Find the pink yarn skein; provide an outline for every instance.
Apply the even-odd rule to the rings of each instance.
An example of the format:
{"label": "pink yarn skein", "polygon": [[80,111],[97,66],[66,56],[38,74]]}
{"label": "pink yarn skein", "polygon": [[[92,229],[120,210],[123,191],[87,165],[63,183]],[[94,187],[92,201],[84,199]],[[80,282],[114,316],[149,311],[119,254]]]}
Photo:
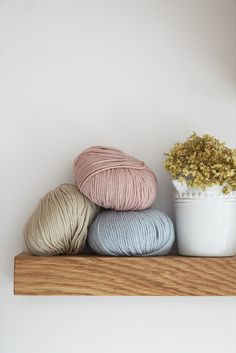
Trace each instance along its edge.
{"label": "pink yarn skein", "polygon": [[155,174],[141,161],[124,153],[117,149],[100,146],[94,146],[83,151],[76,159],[74,164],[75,176],[75,180],[79,190],[89,199],[101,207],[118,210],[141,210],[149,208],[155,200],[157,191],[157,180]]}

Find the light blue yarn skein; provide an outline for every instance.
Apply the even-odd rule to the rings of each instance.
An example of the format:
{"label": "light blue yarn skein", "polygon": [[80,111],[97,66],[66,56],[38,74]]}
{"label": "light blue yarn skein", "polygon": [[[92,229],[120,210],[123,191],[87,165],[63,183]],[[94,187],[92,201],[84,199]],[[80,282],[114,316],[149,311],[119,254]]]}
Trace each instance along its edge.
{"label": "light blue yarn skein", "polygon": [[99,214],[98,215],[90,226],[88,237],[88,243],[94,252],[101,255],[122,256],[145,256],[166,255],[170,250],[174,241],[174,228],[172,222],[168,216],[154,209],[149,209],[141,211],[104,211]]}

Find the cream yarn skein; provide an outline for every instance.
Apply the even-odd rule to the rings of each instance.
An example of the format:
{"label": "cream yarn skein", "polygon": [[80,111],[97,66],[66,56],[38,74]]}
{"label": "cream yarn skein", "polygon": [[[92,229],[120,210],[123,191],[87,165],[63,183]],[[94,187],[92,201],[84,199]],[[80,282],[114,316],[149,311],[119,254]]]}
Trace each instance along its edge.
{"label": "cream yarn skein", "polygon": [[87,230],[100,208],[90,201],[82,194],[78,190],[74,185],[68,184],[63,184],[48,193],[42,198],[25,226],[24,231],[25,241],[30,252],[36,255],[78,254],[83,250],[87,236]]}

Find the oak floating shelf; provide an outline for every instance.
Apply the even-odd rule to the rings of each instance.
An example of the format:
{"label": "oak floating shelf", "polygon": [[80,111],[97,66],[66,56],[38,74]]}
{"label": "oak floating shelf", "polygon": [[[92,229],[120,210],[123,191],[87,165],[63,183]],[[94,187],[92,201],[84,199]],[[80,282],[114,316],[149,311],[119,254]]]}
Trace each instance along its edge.
{"label": "oak floating shelf", "polygon": [[134,296],[138,295],[169,296],[236,296],[236,257],[218,258],[199,258],[175,256],[153,257],[108,257],[92,255],[68,256],[57,256],[51,257],[35,256],[25,253],[15,256],[15,266],[14,291],[15,295],[91,295],[95,296],[116,295]]}

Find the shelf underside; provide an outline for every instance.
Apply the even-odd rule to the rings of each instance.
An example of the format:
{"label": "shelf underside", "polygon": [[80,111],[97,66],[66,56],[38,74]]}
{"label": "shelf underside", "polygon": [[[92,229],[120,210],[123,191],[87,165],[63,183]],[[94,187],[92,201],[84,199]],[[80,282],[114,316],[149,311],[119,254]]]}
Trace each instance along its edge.
{"label": "shelf underside", "polygon": [[15,257],[15,263],[14,294],[19,295],[91,295],[95,296],[106,295],[119,295],[130,296],[141,295],[164,296],[209,296],[213,295],[226,296],[236,296],[236,257],[218,258],[199,258],[175,256],[153,257],[108,257],[92,255],[41,257],[23,253]]}

